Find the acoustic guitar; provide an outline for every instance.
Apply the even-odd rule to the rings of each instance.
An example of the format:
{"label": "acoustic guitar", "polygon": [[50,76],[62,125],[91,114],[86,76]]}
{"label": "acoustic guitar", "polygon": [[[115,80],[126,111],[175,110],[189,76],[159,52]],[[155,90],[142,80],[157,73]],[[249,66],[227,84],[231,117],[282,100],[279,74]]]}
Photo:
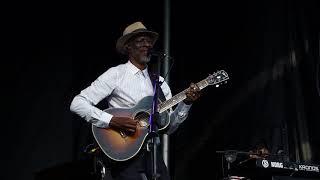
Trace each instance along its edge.
{"label": "acoustic guitar", "polygon": [[[150,131],[150,126],[149,119],[151,112],[153,96],[147,96],[138,102],[134,107],[130,108],[111,108],[104,110],[104,111],[113,115],[117,117],[129,117],[134,119],[138,121],[135,133],[131,134],[127,134],[124,132],[115,130],[111,128],[100,128],[92,125],[92,131],[95,139],[97,143],[103,152],[111,159],[117,161],[125,161],[130,159],[136,155],[140,150],[148,136]],[[170,121],[168,111],[170,108],[182,101],[186,98],[185,92],[189,89],[185,89],[185,90],[177,94],[171,98],[163,102],[159,101],[158,106],[158,110],[160,117],[160,124],[159,131],[166,129],[170,125]],[[227,73],[223,70],[219,70],[196,84],[201,90],[210,85],[214,85],[218,88],[221,83],[226,83],[229,78]]]}

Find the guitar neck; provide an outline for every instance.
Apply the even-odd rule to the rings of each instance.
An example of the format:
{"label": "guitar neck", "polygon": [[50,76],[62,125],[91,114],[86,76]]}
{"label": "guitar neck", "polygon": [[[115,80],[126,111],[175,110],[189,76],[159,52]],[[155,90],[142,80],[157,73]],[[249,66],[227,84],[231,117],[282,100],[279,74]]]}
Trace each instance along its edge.
{"label": "guitar neck", "polygon": [[[188,88],[177,94],[168,100],[165,101],[160,104],[159,105],[158,109],[159,113],[161,113],[167,110],[175,105],[179,103],[185,99],[186,99],[186,94],[185,94],[188,89]],[[208,86],[209,85],[205,78],[204,80],[201,81],[197,83],[197,85],[200,89],[201,90]]]}

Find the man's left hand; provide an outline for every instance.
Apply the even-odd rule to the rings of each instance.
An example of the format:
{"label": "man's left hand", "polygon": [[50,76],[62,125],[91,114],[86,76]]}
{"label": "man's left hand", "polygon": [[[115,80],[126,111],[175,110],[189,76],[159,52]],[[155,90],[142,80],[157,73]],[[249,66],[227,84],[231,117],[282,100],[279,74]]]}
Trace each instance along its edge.
{"label": "man's left hand", "polygon": [[190,86],[186,92],[186,100],[185,98],[184,103],[189,105],[191,104],[201,96],[201,92],[199,87],[196,84],[192,83],[191,82]]}

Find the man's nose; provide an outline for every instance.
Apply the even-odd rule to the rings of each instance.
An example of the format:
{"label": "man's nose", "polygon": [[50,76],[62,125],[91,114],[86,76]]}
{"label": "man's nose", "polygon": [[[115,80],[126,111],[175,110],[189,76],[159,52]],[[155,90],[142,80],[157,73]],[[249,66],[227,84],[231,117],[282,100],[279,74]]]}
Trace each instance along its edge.
{"label": "man's nose", "polygon": [[143,46],[149,47],[153,46],[152,45],[151,41],[145,40],[143,42]]}

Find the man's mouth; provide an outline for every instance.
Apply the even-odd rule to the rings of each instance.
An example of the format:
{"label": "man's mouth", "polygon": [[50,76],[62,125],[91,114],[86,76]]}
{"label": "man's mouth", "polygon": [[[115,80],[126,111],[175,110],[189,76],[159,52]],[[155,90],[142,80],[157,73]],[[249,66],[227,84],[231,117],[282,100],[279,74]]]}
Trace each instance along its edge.
{"label": "man's mouth", "polygon": [[148,54],[148,50],[141,50],[141,54],[145,55],[146,57]]}

